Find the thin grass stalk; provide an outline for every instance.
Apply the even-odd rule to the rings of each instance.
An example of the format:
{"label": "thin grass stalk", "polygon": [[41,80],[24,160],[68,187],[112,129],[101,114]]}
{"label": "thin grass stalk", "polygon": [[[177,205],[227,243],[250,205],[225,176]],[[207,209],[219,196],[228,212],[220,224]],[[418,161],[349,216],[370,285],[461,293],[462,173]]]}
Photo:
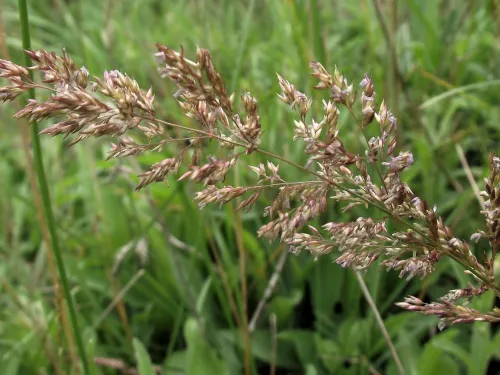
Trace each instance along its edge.
{"label": "thin grass stalk", "polygon": [[[126,285],[117,292],[111,302],[107,307],[104,312],[100,314],[99,318],[96,321],[93,326],[95,331],[100,325],[107,317],[116,306],[122,301],[124,297],[133,286],[143,277],[145,272],[144,269],[140,269],[140,270],[136,272],[132,278],[128,281]],[[127,332],[127,340],[129,333],[131,332]]]}
{"label": "thin grass stalk", "polygon": [[90,374],[88,375],[97,375],[97,370],[95,362],[95,357],[94,350],[95,352],[94,341],[92,340],[90,340],[88,344],[89,361],[90,365]]}
{"label": "thin grass stalk", "polygon": [[237,55],[235,69],[234,67],[230,89],[230,93],[236,90],[238,80],[240,76],[244,59],[245,51],[248,44],[249,34],[250,29],[251,25],[251,21],[254,13],[255,5],[255,0],[251,0],[248,6],[247,15],[243,24],[243,34],[239,46],[239,50]]}
{"label": "thin grass stalk", "polygon": [[318,4],[318,0],[311,0],[309,9],[310,13],[310,17],[312,32],[312,41],[314,48],[314,58],[318,61],[322,61],[327,67],[328,63],[326,56],[322,32],[321,12],[320,5]]}
{"label": "thin grass stalk", "polygon": [[375,316],[375,318],[380,329],[388,346],[395,363],[398,370],[398,375],[404,375],[405,373],[404,368],[397,352],[389,334],[387,330],[374,300],[373,300],[364,280],[359,271],[356,271],[355,274],[360,286],[364,296],[368,303]]}
{"label": "thin grass stalk", "polygon": [[297,46],[297,50],[299,54],[302,59],[304,66],[307,66],[310,60],[308,45],[308,41],[304,38],[302,36],[300,32],[302,30],[297,26],[302,24],[299,16],[300,12],[300,9],[297,9],[297,3],[293,0],[288,0],[287,2],[293,18],[293,22],[294,26],[292,32],[292,36]]}
{"label": "thin grass stalk", "polygon": [[[388,5],[390,10],[391,22],[391,28],[390,32],[391,42],[391,46],[394,50],[393,54],[398,56],[397,29],[398,31],[398,5],[396,0],[391,0]],[[392,74],[390,75],[391,79],[392,93],[392,107],[396,116],[400,115],[399,106],[399,89],[401,88],[401,84],[398,82],[399,78],[399,67],[391,62],[391,68]],[[400,142],[402,138],[402,128],[401,126],[397,128],[397,138]]]}
{"label": "thin grass stalk", "polygon": [[[47,260],[50,274],[55,290],[55,301],[57,305],[58,316],[68,347],[70,358],[74,365],[75,375],[79,374],[78,367],[79,359],[77,355],[73,336],[69,321],[68,314],[64,306],[64,298],[61,289],[58,275],[57,268],[52,250],[49,232],[43,211],[41,195],[37,183],[33,159],[30,147],[30,135],[27,122],[20,127],[21,135],[21,144],[26,163],[27,174],[30,187],[33,193],[33,199],[37,218],[40,223],[42,239],[46,247]],[[0,12],[0,50],[5,57],[9,59],[9,53],[7,47],[4,42],[5,38],[4,27],[1,20],[1,9]],[[19,103],[15,101],[16,110],[20,109]]]}
{"label": "thin grass stalk", "polygon": [[269,375],[275,375],[276,373],[276,367],[277,348],[278,344],[277,337],[277,321],[276,314],[272,313],[270,316],[271,339],[271,363]]}
{"label": "thin grass stalk", "polygon": [[462,148],[458,142],[455,146],[456,151],[465,173],[468,181],[480,206],[480,208],[483,208],[485,203],[484,198],[480,194],[480,190],[476,182],[468,162]]}
{"label": "thin grass stalk", "polygon": [[256,329],[257,322],[265,306],[272,294],[279,280],[280,276],[282,272],[287,259],[289,252],[289,248],[281,249],[281,254],[276,264],[275,269],[269,280],[265,290],[251,318],[250,322],[248,326],[251,333]]}
{"label": "thin grass stalk", "polygon": [[241,220],[241,218],[234,208],[233,212],[235,223],[235,229],[236,239],[239,256],[239,264],[241,284],[241,316],[242,322],[241,327],[243,339],[244,353],[244,367],[245,375],[250,375],[251,371],[251,359],[250,336],[250,331],[248,325],[248,297],[246,273],[246,253],[243,241],[243,230]]}
{"label": "thin grass stalk", "polygon": [[126,309],[125,304],[121,295],[122,291],[130,284],[127,283],[125,287],[122,288],[120,281],[112,276],[109,276],[112,285],[113,301],[117,301],[113,305],[117,313],[124,333],[128,344],[132,344],[133,336],[131,330],[130,324]]}
{"label": "thin grass stalk", "polygon": [[[78,352],[82,363],[83,371],[85,375],[89,375],[89,368],[81,334],[79,328],[75,307],[71,296],[69,284],[56,231],[55,221],[52,209],[48,187],[42,159],[42,153],[40,141],[38,135],[38,127],[36,122],[31,124],[33,149],[35,169],[37,176],[47,225],[50,235],[52,246],[53,254],[55,258],[60,278],[63,294],[67,304],[70,319]],[[31,49],[31,43],[29,29],[28,12],[26,0],[18,0],[18,9],[21,28],[23,48],[27,50]],[[29,89],[28,94],[31,99],[34,99],[35,95],[34,89]],[[25,54],[24,59],[27,67],[31,64],[29,56]]]}

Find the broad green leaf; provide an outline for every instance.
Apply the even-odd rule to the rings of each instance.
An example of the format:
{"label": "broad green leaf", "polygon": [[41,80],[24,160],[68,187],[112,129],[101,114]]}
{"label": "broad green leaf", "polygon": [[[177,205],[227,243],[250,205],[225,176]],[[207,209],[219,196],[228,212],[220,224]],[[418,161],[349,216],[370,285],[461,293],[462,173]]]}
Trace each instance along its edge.
{"label": "broad green leaf", "polygon": [[154,368],[149,355],[147,351],[142,342],[135,338],[134,338],[132,343],[133,343],[134,352],[138,368],[139,375],[156,375]]}
{"label": "broad green leaf", "polygon": [[450,375],[459,374],[459,370],[456,361],[444,353],[444,351],[438,348],[430,343],[426,344],[423,352],[419,359],[419,374],[438,375],[445,374]]}
{"label": "broad green leaf", "polygon": [[[252,354],[255,358],[269,364],[273,360],[272,343],[272,337],[270,331],[256,330],[251,333],[251,348]],[[286,340],[281,340],[278,335],[277,351],[275,357],[275,362],[277,366],[292,370],[295,369],[300,368],[300,365],[295,354],[294,345]],[[227,330],[225,331],[219,331],[218,335],[220,338],[230,342],[241,350],[243,348],[240,331],[236,334],[233,332]]]}
{"label": "broad green leaf", "polygon": [[304,367],[308,364],[316,363],[318,359],[317,354],[316,342],[316,338],[317,334],[313,331],[301,330],[286,330],[288,331],[283,331],[278,334],[278,339],[281,341],[289,341],[294,345],[297,356]]}
{"label": "broad green leaf", "polygon": [[194,318],[188,318],[185,324],[184,333],[187,345],[186,364],[186,375],[199,375],[212,374],[229,375],[228,369],[223,359],[218,354],[214,347],[207,342],[207,337],[204,337],[202,331],[197,322]]}

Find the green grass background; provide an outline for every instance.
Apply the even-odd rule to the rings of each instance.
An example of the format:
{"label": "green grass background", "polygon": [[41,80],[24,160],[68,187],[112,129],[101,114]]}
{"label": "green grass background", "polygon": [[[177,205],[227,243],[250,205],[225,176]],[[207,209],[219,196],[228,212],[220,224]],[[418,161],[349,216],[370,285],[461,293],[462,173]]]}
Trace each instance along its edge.
{"label": "green grass background", "polygon": [[[495,0],[378,0],[387,32],[382,27],[372,0],[333,1],[273,0],[201,0],[171,1],[149,0],[39,0],[29,2],[33,49],[65,50],[95,76],[114,68],[130,74],[144,87],[154,87],[158,117],[178,122],[185,121],[172,98],[174,87],[158,77],[153,56],[155,41],[176,48],[182,45],[193,59],[197,45],[209,49],[230,90],[240,94],[247,88],[258,99],[264,132],[263,147],[304,163],[303,144],[291,142],[294,114],[277,99],[276,71],[314,98],[319,109],[321,94],[313,91],[307,62],[319,59],[331,71],[335,65],[356,85],[367,71],[373,78],[380,101],[383,96],[399,120],[401,148],[413,151],[416,162],[405,177],[414,191],[437,207],[457,236],[465,238],[483,225],[478,204],[457,153],[456,144],[463,149],[478,185],[487,173],[488,152],[497,152],[500,133],[499,99],[500,75],[500,3]],[[152,374],[150,362],[162,368],[164,374],[243,374],[244,343],[238,323],[243,320],[245,298],[249,319],[263,294],[283,247],[257,238],[256,231],[265,221],[260,212],[274,198],[269,194],[249,213],[236,214],[231,207],[208,207],[200,212],[192,200],[197,187],[189,183],[154,184],[139,194],[133,190],[136,167],[144,168],[174,153],[176,149],[140,157],[135,164],[127,159],[104,162],[109,140],[88,141],[69,149],[61,138],[42,137],[43,152],[64,259],[69,274],[84,342],[93,356],[120,359],[144,375]],[[396,367],[353,273],[323,258],[315,262],[309,255],[289,256],[277,286],[250,339],[251,374],[268,374],[274,366],[279,374],[396,374]],[[20,124],[11,119],[15,107],[3,104],[0,111],[0,366],[4,375],[54,373],[47,353],[52,353],[65,373],[72,373],[66,357],[58,348],[65,346],[55,310],[53,290],[27,172],[26,160],[20,148]],[[393,305],[410,293],[432,301],[454,288],[467,286],[468,279],[460,267],[444,259],[429,278],[406,282],[374,265],[364,276],[408,374],[479,374],[494,373],[500,354],[500,337],[495,326],[483,323],[437,330],[437,319],[404,312]],[[23,61],[16,1],[1,0],[1,46],[15,62]],[[358,132],[343,114],[340,127],[346,147],[361,151]],[[364,213],[360,210],[346,216],[333,204],[320,221],[350,220]],[[243,184],[256,181],[243,165],[229,177],[229,182]],[[141,240],[147,243],[148,261],[143,269],[133,247]],[[134,245],[113,277],[113,266],[119,250],[128,243]],[[471,305],[487,311],[495,305],[494,297],[487,293]],[[300,173],[283,165],[281,172],[291,181],[305,178]],[[166,230],[189,246],[188,251],[171,246]],[[238,239],[245,254],[246,276],[241,278]],[[94,374],[115,374],[119,371],[96,365]],[[258,164],[259,156],[252,155],[248,161]],[[241,293],[242,282],[247,285],[247,296]],[[275,335],[271,318],[276,318]]]}

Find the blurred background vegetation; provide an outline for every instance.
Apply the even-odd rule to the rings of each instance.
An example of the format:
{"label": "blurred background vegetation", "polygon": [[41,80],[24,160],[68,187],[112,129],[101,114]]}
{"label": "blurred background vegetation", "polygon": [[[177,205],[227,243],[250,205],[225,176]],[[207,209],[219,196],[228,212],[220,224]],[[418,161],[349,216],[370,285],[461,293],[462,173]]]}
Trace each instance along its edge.
{"label": "blurred background vegetation", "polygon": [[[273,197],[268,195],[249,213],[235,213],[234,206],[208,207],[200,212],[192,201],[197,186],[187,183],[155,184],[138,194],[133,188],[138,171],[174,153],[175,149],[130,160],[103,161],[110,140],[88,141],[68,150],[66,141],[42,137],[43,151],[57,224],[85,346],[98,363],[95,374],[127,373],[116,368],[139,369],[141,375],[153,373],[150,362],[167,374],[244,374],[244,357],[250,358],[251,374],[397,374],[396,367],[352,271],[342,269],[326,257],[315,262],[307,253],[283,258],[283,246],[258,239],[255,231],[265,222],[260,213]],[[264,131],[263,147],[303,163],[302,144],[291,142],[294,115],[277,98],[276,71],[315,98],[318,107],[321,96],[313,91],[307,62],[319,59],[328,70],[337,65],[353,83],[359,82],[366,71],[373,77],[380,101],[383,96],[399,120],[401,147],[413,151],[416,162],[405,177],[415,192],[435,205],[458,236],[466,238],[483,225],[478,204],[458,154],[462,151],[479,186],[487,172],[489,151],[498,151],[500,124],[498,97],[500,70],[500,2],[493,0],[247,0],[175,0],[39,0],[29,2],[32,47],[58,51],[65,47],[75,61],[97,76],[112,68],[126,72],[146,88],[151,85],[156,95],[158,117],[179,122],[185,121],[171,96],[175,88],[158,77],[153,56],[155,41],[176,48],[182,44],[188,57],[194,57],[196,45],[209,49],[230,90],[240,94],[247,88],[259,101]],[[28,173],[30,168],[22,148],[24,124],[11,120],[16,105],[2,106],[0,110],[0,339],[0,365],[2,375],[72,373],[64,336],[59,325],[54,290],[47,263],[47,256]],[[434,301],[448,290],[466,286],[468,279],[457,265],[442,260],[436,272],[426,279],[407,282],[375,266],[364,276],[408,374],[500,374],[500,335],[494,325],[476,324],[437,330],[437,319],[404,312],[393,305],[410,293]],[[0,56],[22,63],[22,49],[16,1],[0,0]],[[246,344],[245,322],[250,320],[279,261],[286,260],[277,284]],[[359,147],[359,136],[344,116],[340,127],[349,148]],[[343,215],[334,205],[320,220],[345,221],[361,215],[362,210]],[[243,165],[229,179],[232,184],[256,181]],[[487,311],[496,303],[488,292],[472,304]],[[290,179],[301,180],[300,174],[282,165],[282,173]],[[144,265],[138,254],[148,254]]]}

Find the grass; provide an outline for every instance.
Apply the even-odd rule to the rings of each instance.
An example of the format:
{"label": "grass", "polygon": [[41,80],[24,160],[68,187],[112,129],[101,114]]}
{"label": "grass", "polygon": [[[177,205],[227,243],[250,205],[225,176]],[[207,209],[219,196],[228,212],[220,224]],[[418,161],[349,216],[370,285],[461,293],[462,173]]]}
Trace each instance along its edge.
{"label": "grass", "polygon": [[[132,192],[131,173],[120,173],[123,167],[136,169],[162,159],[162,155],[143,156],[137,166],[120,161],[102,162],[106,141],[90,142],[68,150],[59,139],[41,138],[57,231],[85,347],[100,365],[91,368],[91,374],[109,374],[117,372],[96,359],[119,359],[122,365],[150,375],[153,364],[163,368],[165,374],[244,374],[246,366],[252,374],[277,373],[336,374],[397,373],[390,352],[353,274],[325,260],[314,262],[307,256],[289,256],[273,294],[247,341],[241,323],[250,319],[270,279],[282,248],[256,238],[255,231],[264,221],[253,212],[236,216],[230,207],[221,210],[208,207],[200,213],[192,201],[193,187],[186,184],[152,185],[145,194]],[[397,43],[396,57],[400,75],[395,75],[391,52],[372,1],[252,1],[251,7],[231,1],[75,1],[42,0],[29,4],[33,48],[60,49],[65,47],[75,60],[97,74],[106,69],[122,69],[137,79],[142,86],[153,85],[161,118],[179,119],[181,114],[169,99],[173,89],[156,76],[152,55],[155,41],[174,46],[183,45],[189,55],[197,45],[211,49],[216,65],[238,93],[248,88],[259,101],[268,150],[278,150],[299,163],[300,145],[283,146],[282,137],[292,135],[292,118],[285,106],[277,105],[275,72],[279,72],[311,93],[312,81],[305,79],[309,60],[321,59],[327,67],[342,66],[346,75],[359,81],[365,71],[372,75],[379,92],[397,107],[403,141],[414,152],[416,161],[408,178],[421,196],[436,203],[458,236],[465,237],[482,225],[475,196],[454,145],[461,145],[475,179],[481,187],[489,151],[495,150],[500,134],[495,82],[500,76],[500,65],[498,4],[488,1],[399,1],[396,18],[387,6],[379,7],[391,39]],[[65,341],[58,323],[55,295],[25,156],[21,148],[20,125],[10,119],[13,112],[4,105],[0,113],[2,137],[0,141],[1,226],[0,245],[0,367],[10,375],[69,370],[67,353],[60,353]],[[452,287],[466,284],[461,270],[444,261],[436,272],[423,281],[402,282],[395,274],[372,269],[364,276],[407,374],[482,373],[500,357],[500,337],[495,327],[484,324],[456,327],[438,333],[436,320],[403,312],[392,305],[410,293],[434,300]],[[1,44],[15,61],[22,62],[22,46],[17,1],[3,0]],[[146,239],[148,260],[143,272],[135,249],[140,239]],[[129,242],[133,246],[113,277],[114,257]],[[488,293],[473,304],[486,310],[496,302]],[[245,182],[253,177],[243,169],[233,179]],[[341,214],[336,206],[325,215],[332,220]],[[187,246],[175,246],[166,233],[173,235]],[[354,132],[348,141],[355,145],[360,135]],[[283,172],[293,179],[295,170],[283,168]],[[276,334],[271,328],[275,316]]]}
{"label": "grass", "polygon": [[[43,205],[43,214],[45,219],[41,226],[46,226],[50,236],[50,242],[46,242],[48,259],[53,262],[55,260],[58,275],[53,278],[54,285],[56,289],[62,288],[62,294],[55,297],[62,301],[66,301],[58,304],[61,326],[64,327],[66,343],[73,358],[75,354],[73,353],[75,342],[78,349],[78,354],[81,359],[83,370],[85,374],[89,374],[87,358],[81,336],[75,309],[73,299],[70,293],[69,285],[59,243],[59,239],[56,230],[55,223],[42,156],[41,146],[38,134],[38,123],[31,124],[32,132],[33,156],[40,194]],[[21,24],[22,44],[24,50],[31,50],[31,41],[29,27],[29,22],[27,4],[25,0],[19,0],[18,4],[19,10],[19,19]],[[67,329],[68,319],[66,309],[68,310],[73,333]],[[28,93],[30,99],[35,101],[35,92],[32,88]],[[30,64],[30,59],[25,54],[25,65]],[[75,362],[75,369],[79,367]]]}

